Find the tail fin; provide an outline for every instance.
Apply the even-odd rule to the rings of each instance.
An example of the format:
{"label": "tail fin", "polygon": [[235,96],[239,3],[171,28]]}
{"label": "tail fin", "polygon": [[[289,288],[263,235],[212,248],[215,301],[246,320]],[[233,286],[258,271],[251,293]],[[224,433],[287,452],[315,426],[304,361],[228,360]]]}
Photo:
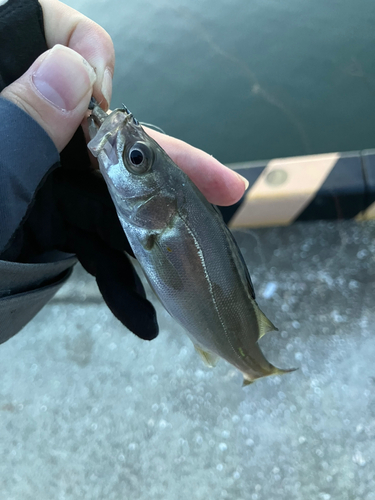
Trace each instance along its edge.
{"label": "tail fin", "polygon": [[293,372],[298,370],[298,368],[285,369],[281,369],[274,367],[274,371],[275,370],[272,374],[278,375],[282,375],[284,374]]}
{"label": "tail fin", "polygon": [[253,374],[247,374],[243,372],[243,382],[242,386],[244,387],[251,384],[256,380],[263,377],[273,375],[282,375],[288,373],[294,372],[294,371],[298,370],[298,368],[286,369],[280,369],[272,365],[271,364],[271,369],[270,371],[261,373],[257,376]]}

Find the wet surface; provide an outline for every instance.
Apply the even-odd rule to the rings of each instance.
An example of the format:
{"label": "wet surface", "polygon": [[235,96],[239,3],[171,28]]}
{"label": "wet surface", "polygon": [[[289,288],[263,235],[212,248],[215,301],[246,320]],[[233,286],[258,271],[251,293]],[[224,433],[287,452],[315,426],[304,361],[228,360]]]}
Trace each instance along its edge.
{"label": "wet surface", "polygon": [[66,0],[67,3],[104,27],[113,39],[116,55],[112,108],[120,106],[124,102],[139,120],[156,124],[168,133],[186,141],[212,154],[222,162],[236,162],[329,152],[358,150],[374,147],[373,114],[375,103],[375,60],[373,55],[375,11],[371,0],[363,0],[360,7],[352,0],[341,0],[339,10],[336,3],[319,0],[307,2],[292,0],[281,2],[258,0],[247,1],[241,0],[128,0],[124,3],[114,1]]}
{"label": "wet surface", "polygon": [[51,499],[191,499],[224,498],[240,500],[305,499],[375,500],[375,348],[374,331],[375,307],[375,224],[346,222],[337,224],[313,223],[284,228],[235,232],[252,276],[260,305],[280,331],[268,334],[260,342],[267,359],[281,367],[297,366],[300,370],[288,375],[263,379],[243,390],[242,375],[222,360],[215,369],[206,368],[180,327],[157,305],[161,331],[158,339],[149,343],[140,340],[124,329],[103,304],[92,279],[77,267],[72,279],[23,331],[0,348],[2,375],[0,386],[0,465],[1,499]]}

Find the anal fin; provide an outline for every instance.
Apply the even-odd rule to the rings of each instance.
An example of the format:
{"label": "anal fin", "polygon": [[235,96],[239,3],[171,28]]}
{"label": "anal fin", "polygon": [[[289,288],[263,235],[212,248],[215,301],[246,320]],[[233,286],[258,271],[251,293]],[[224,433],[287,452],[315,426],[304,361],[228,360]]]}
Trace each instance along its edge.
{"label": "anal fin", "polygon": [[210,352],[205,351],[196,345],[194,345],[195,348],[198,353],[206,366],[211,367],[211,368],[216,366],[217,362],[218,362],[219,356]]}
{"label": "anal fin", "polygon": [[252,380],[246,379],[244,376],[242,387],[248,386],[249,385],[255,382],[253,381],[255,380]]}

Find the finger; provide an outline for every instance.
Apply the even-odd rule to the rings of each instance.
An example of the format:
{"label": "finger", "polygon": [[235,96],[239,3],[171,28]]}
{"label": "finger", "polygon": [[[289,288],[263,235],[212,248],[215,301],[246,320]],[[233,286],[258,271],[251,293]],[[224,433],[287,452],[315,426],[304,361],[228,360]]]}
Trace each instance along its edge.
{"label": "finger", "polygon": [[[226,206],[232,205],[239,201],[242,197],[249,184],[247,180],[243,177],[222,164],[210,155],[180,140],[158,132],[147,127],[143,127],[147,133],[161,146],[172,159],[189,177],[208,200],[209,202],[217,205]],[[85,119],[82,125],[87,143],[90,141],[87,123]],[[94,167],[98,168],[97,160],[90,153],[90,158]]]}
{"label": "finger", "polygon": [[41,125],[51,138],[59,152],[66,146],[86,114],[96,76],[91,66],[75,51],[57,44],[53,49],[46,52],[38,58],[24,75],[3,90],[1,96],[13,102],[25,111]]}
{"label": "finger", "polygon": [[248,186],[248,181],[241,176],[225,166],[208,154],[182,141],[167,135],[162,134],[154,130],[144,127],[147,133],[155,140],[156,140],[172,159],[189,177],[208,200],[210,202],[217,205],[228,206],[237,202],[243,195],[245,190]]}
{"label": "finger", "polygon": [[79,53],[94,69],[97,77],[94,86],[93,94],[103,109],[107,109],[110,102],[112,91],[112,80],[114,69],[115,56],[113,44],[111,38],[107,32],[96,23],[74,9],[56,0],[39,0],[43,10],[44,18],[44,27],[47,44],[50,48],[57,44],[64,45]]}

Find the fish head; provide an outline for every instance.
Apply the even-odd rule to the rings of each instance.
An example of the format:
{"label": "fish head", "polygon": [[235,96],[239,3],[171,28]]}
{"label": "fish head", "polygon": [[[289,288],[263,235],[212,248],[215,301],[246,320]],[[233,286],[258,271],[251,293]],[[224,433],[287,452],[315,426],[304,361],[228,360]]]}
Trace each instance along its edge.
{"label": "fish head", "polygon": [[125,107],[115,110],[107,116],[97,105],[89,119],[89,129],[91,140],[87,146],[98,159],[100,170],[105,179],[119,216],[131,224],[147,229],[162,229],[168,225],[176,212],[178,205],[183,203],[183,192],[177,188],[184,181],[186,176],[174,163],[162,148],[145,131],[141,125]]}

